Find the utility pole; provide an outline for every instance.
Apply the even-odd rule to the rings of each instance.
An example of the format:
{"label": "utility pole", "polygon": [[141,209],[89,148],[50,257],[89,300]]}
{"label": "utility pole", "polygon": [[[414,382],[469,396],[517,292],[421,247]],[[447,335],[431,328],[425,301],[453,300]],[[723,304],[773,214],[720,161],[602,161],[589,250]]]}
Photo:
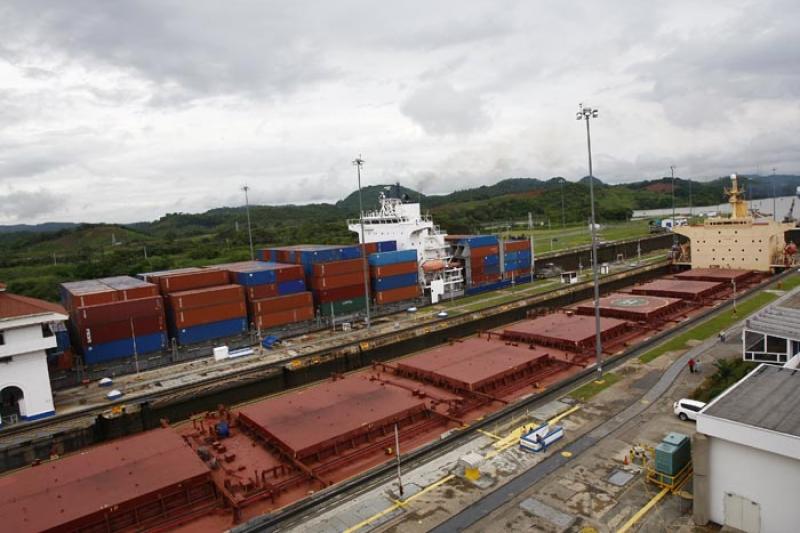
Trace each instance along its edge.
{"label": "utility pole", "polygon": [[576,116],[577,121],[584,120],[586,125],[588,157],[591,221],[590,219],[591,230],[593,283],[594,285],[594,302],[596,338],[595,346],[596,350],[597,370],[599,373],[599,379],[603,378],[602,357],[602,347],[601,326],[599,302],[599,281],[597,259],[597,240],[593,176],[591,148],[590,123],[590,119],[598,117],[598,110],[579,104],[579,111]]}
{"label": "utility pole", "polygon": [[255,260],[253,243],[250,214],[249,207],[249,199],[248,194],[249,190],[249,186],[245,184],[242,188],[245,194],[246,206],[246,212],[248,231],[249,241],[249,245],[251,261]]}
{"label": "utility pole", "polygon": [[400,465],[401,467],[400,455],[399,432],[398,426],[396,423],[394,427],[395,433],[395,446],[397,466],[397,477],[399,488],[399,494],[401,498],[404,496],[404,492],[403,485],[401,477],[401,472]]}
{"label": "utility pole", "polygon": [[777,221],[776,194],[775,182],[776,176],[776,170],[777,170],[774,166],[772,169],[772,185],[773,207],[773,217],[775,221]]}
{"label": "utility pole", "polygon": [[692,181],[690,177],[688,181],[689,187],[689,211],[690,219],[693,215],[693,211],[692,190]]}
{"label": "utility pole", "polygon": [[676,210],[675,201],[675,180],[674,171],[675,167],[671,165],[670,167],[672,182],[672,220],[671,227],[673,234],[673,244],[677,244],[677,235],[675,232],[676,221],[676,217],[675,208]]}
{"label": "utility pole", "polygon": [[364,162],[360,155],[352,162],[357,169],[358,190],[359,208],[359,214],[361,237],[360,239],[362,247],[361,248],[363,263],[364,294],[366,306],[366,324],[368,330],[371,326],[370,303],[369,278],[367,258],[364,245],[366,244],[365,239],[366,238],[364,229],[362,193],[361,182],[361,169]]}

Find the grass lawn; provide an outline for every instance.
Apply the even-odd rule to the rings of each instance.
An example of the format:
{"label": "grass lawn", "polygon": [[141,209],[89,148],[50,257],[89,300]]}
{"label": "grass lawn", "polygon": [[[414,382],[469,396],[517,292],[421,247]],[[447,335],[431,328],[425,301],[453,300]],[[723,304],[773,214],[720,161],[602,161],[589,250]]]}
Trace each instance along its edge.
{"label": "grass lawn", "polygon": [[[640,362],[645,363],[649,362],[669,351],[688,349],[687,342],[691,340],[704,340],[723,331],[733,324],[777,299],[778,295],[771,292],[760,292],[745,300],[737,302],[737,312],[734,316],[733,310],[729,309],[718,315],[701,323],[688,331],[677,336],[649,351],[639,357]],[[800,284],[800,276],[793,276],[783,282],[784,289],[788,290],[788,287],[794,287]]]}
{"label": "grass lawn", "polygon": [[619,381],[621,377],[613,372],[604,372],[602,383],[600,383],[596,380],[593,380],[576,389],[569,394],[569,396],[580,402],[584,402],[595,395]]}
{"label": "grass lawn", "polygon": [[[591,243],[590,231],[588,225],[575,225],[553,229],[541,229],[535,228],[532,232],[528,230],[515,230],[508,233],[510,235],[518,235],[522,234],[529,235],[533,234],[535,253],[539,254],[573,248]],[[601,224],[598,237],[602,241],[610,241],[625,240],[649,235],[648,221],[632,221],[624,223]]]}

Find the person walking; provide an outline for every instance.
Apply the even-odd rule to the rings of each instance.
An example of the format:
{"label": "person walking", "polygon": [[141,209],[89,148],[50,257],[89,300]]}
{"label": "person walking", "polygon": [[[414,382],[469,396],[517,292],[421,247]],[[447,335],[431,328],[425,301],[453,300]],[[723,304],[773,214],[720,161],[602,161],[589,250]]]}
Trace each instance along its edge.
{"label": "person walking", "polygon": [[694,359],[695,358],[690,358],[689,362],[688,360],[688,365],[690,372],[691,373],[695,373],[695,367],[696,363]]}

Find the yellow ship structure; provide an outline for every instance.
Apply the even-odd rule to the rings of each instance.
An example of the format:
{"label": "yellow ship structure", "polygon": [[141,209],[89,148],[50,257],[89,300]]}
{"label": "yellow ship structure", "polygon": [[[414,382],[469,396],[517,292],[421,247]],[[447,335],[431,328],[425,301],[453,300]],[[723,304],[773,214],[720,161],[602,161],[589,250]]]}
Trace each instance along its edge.
{"label": "yellow ship structure", "polygon": [[768,272],[785,269],[796,264],[797,247],[793,244],[787,244],[786,233],[796,227],[795,222],[779,222],[763,217],[755,217],[750,213],[747,202],[744,198],[744,189],[738,185],[737,177],[734,173],[731,177],[731,187],[725,189],[731,209],[731,217],[709,217],[701,224],[673,228],[675,233],[687,237],[690,242],[681,245],[677,260],[678,264],[690,264],[692,269],[707,268],[739,269]]}

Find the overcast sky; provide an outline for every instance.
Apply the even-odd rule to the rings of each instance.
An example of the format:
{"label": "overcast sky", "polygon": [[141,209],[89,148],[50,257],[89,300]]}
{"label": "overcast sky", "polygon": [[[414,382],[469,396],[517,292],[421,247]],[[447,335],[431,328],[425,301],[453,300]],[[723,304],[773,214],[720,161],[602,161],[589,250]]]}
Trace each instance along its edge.
{"label": "overcast sky", "polygon": [[430,194],[496,182],[501,178],[562,176],[574,181],[587,174],[585,127],[574,119],[579,101],[600,108],[600,118],[592,124],[596,176],[610,183],[661,176],[676,164],[679,175],[698,179],[777,167],[780,173],[800,173],[800,31],[800,1],[550,1],[389,2],[321,1],[68,1],[4,0],[0,10],[0,223],[34,223],[48,220],[126,222],[155,219],[167,212],[199,212],[218,206],[243,204],[240,185],[249,183],[253,203],[301,203],[338,200],[355,188],[354,157],[364,155],[363,181],[368,184],[396,181]]}

